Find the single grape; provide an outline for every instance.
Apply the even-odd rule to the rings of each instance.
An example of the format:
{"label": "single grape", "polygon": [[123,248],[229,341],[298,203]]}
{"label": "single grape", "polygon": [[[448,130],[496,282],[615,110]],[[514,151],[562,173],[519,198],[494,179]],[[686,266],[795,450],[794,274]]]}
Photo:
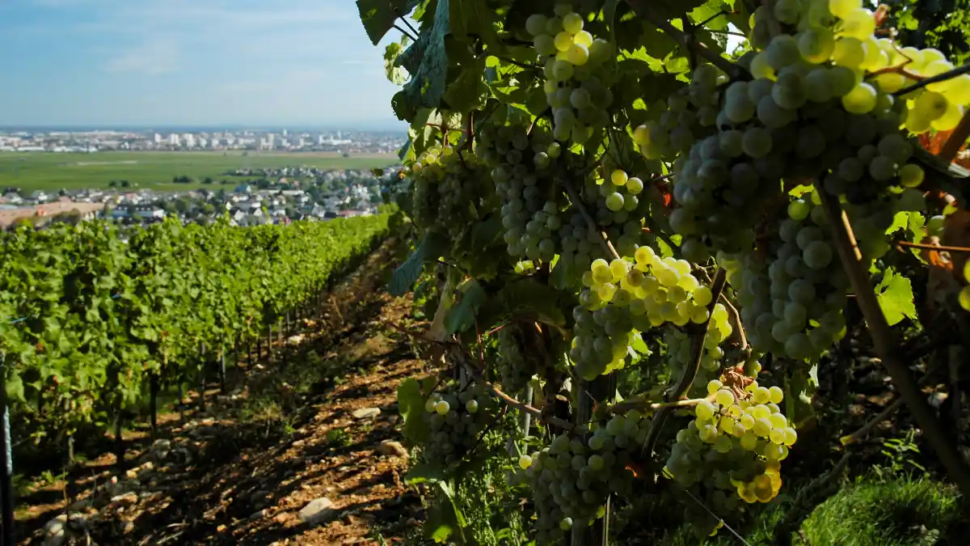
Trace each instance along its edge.
{"label": "single grape", "polygon": [[565,31],[574,35],[580,32],[583,28],[584,20],[578,13],[569,13],[563,17],[562,23]]}
{"label": "single grape", "polygon": [[628,180],[628,176],[626,172],[622,170],[614,170],[611,174],[610,178],[612,183],[617,186],[624,186]]}
{"label": "single grape", "polygon": [[867,83],[860,83],[842,97],[842,103],[844,108],[849,112],[855,114],[864,114],[870,112],[875,108],[877,100],[877,91],[873,86]]}
{"label": "single grape", "polygon": [[712,419],[716,411],[714,405],[710,402],[706,400],[702,400],[697,406],[695,410],[695,413],[698,419],[702,421],[708,421]]}

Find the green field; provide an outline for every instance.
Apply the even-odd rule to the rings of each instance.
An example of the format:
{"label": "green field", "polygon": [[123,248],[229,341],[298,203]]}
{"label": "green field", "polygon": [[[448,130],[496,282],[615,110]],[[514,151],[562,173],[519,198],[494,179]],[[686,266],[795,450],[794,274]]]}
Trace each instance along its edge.
{"label": "green field", "polygon": [[[20,187],[23,191],[98,188],[107,188],[112,180],[128,180],[134,187],[165,191],[185,190],[197,187],[220,188],[219,181],[224,178],[241,183],[245,178],[224,176],[225,171],[242,168],[276,168],[302,166],[326,169],[367,169],[390,166],[400,162],[394,154],[362,154],[343,157],[338,153],[250,153],[244,156],[242,152],[123,152],[75,153],[20,153],[0,152],[0,187]],[[196,179],[197,183],[187,184],[172,183],[173,176],[185,175]],[[205,177],[211,177],[215,182],[211,187],[200,183]]]}

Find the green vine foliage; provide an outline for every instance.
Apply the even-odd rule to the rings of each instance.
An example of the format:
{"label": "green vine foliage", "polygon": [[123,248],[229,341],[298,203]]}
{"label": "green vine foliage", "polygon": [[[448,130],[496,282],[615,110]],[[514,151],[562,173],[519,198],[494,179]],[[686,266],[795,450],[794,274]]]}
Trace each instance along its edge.
{"label": "green vine foliage", "polygon": [[[525,497],[530,529],[514,540],[554,543],[566,537],[600,544],[609,505],[627,514],[648,511],[669,526],[688,524],[700,542],[726,525],[743,525],[778,496],[802,426],[816,417],[820,364],[833,362],[844,338],[872,327],[875,347],[953,480],[970,490],[970,477],[909,376],[896,337],[912,344],[929,335],[960,344],[962,314],[970,308],[966,278],[933,256],[893,248],[956,238],[964,200],[945,163],[918,149],[917,136],[956,129],[970,104],[970,76],[954,69],[965,60],[966,4],[960,0],[890,2],[889,12],[858,0],[434,0],[383,2],[357,1],[365,30],[375,46],[391,31],[408,35],[386,47],[383,65],[390,81],[402,85],[390,108],[408,127],[409,143],[400,151],[407,177],[395,198],[416,228],[420,242],[390,280],[395,295],[434,282],[437,307],[424,340],[450,365],[437,377],[405,382],[398,394],[406,439],[425,453],[447,452],[448,457],[420,457],[408,480],[435,485],[426,538],[477,544],[475,526],[454,500],[483,464],[506,464],[506,481],[488,485],[512,504]],[[486,428],[460,398],[466,392],[488,392],[533,423],[503,418]],[[643,536],[658,537],[657,529],[639,529]],[[643,522],[626,521],[624,534]],[[469,443],[468,426],[481,438]]]}
{"label": "green vine foliage", "polygon": [[0,251],[0,349],[4,354],[6,391],[17,434],[29,434],[38,440],[92,426],[106,427],[120,411],[140,406],[153,374],[164,386],[199,374],[201,343],[214,352],[250,343],[283,316],[326,289],[333,277],[387,234],[389,212],[374,216],[345,219],[322,223],[298,222],[289,226],[231,227],[225,218],[206,226],[169,221],[123,232],[108,222],[86,222],[73,226],[59,224],[40,231],[25,227],[3,236]]}

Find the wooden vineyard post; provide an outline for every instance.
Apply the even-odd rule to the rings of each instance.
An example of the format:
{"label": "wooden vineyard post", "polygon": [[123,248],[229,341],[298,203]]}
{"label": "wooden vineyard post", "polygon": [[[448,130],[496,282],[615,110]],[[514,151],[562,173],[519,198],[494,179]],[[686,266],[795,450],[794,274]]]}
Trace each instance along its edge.
{"label": "wooden vineyard post", "polygon": [[226,392],[226,350],[224,345],[219,356],[219,370],[220,392],[225,395]]}
{"label": "wooden vineyard post", "polygon": [[273,327],[271,322],[268,326],[267,341],[267,360],[268,364],[272,364],[273,360],[272,350],[273,334]]}
{"label": "wooden vineyard post", "polygon": [[199,405],[200,411],[205,411],[206,407],[205,395],[206,387],[206,370],[207,366],[206,357],[206,347],[204,342],[200,342],[199,351],[200,364]]}
{"label": "wooden vineyard post", "polygon": [[5,382],[6,373],[5,352],[0,351],[0,411],[2,411],[2,430],[0,434],[0,511],[2,511],[2,532],[3,544],[16,544],[12,479],[13,473],[12,450],[10,434],[9,413],[6,397]]}
{"label": "wooden vineyard post", "polygon": [[[593,420],[595,403],[604,403],[613,398],[616,388],[616,380],[614,372],[610,374],[598,377],[591,382],[580,381],[576,389],[577,408],[574,422],[578,427],[589,423]],[[611,500],[608,496],[605,503],[605,513],[603,517],[596,519],[592,527],[574,527],[572,532],[570,546],[606,546],[608,542]],[[584,443],[588,439],[584,437]]]}
{"label": "wooden vineyard post", "polygon": [[120,471],[123,472],[126,470],[125,465],[125,449],[122,432],[123,421],[122,416],[122,407],[119,399],[116,409],[114,432],[115,453],[117,461],[116,462]]}
{"label": "wooden vineyard post", "polygon": [[180,420],[185,422],[184,402],[183,381],[184,377],[180,377],[179,379],[177,391],[178,397],[178,404],[180,415]]}
{"label": "wooden vineyard post", "polygon": [[153,439],[157,433],[157,401],[159,389],[159,378],[157,372],[152,372],[150,375],[150,425]]}

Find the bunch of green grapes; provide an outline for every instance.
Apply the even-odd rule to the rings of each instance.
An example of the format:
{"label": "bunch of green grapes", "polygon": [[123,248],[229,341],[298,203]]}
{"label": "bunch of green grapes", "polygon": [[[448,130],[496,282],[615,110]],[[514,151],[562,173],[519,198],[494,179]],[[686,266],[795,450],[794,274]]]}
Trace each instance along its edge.
{"label": "bunch of green grapes", "polygon": [[912,79],[935,75],[953,67],[937,50],[898,49],[892,41],[874,37],[875,21],[871,12],[862,8],[859,0],[811,0],[803,2],[781,1],[774,5],[774,15],[789,32],[766,39],[767,18],[764,6],[754,13],[753,45],[762,50],[747,58],[754,81],[736,81],[726,88],[721,107],[728,124],[718,125],[719,134],[695,143],[687,157],[681,156],[675,167],[674,197],[678,207],[671,216],[671,225],[698,249],[740,251],[751,248],[753,237],[749,229],[766,201],[778,195],[781,179],[791,182],[818,179],[829,194],[842,195],[851,203],[862,204],[883,194],[920,186],[925,173],[912,161],[913,145],[899,126],[916,135],[932,128],[939,130],[955,127],[970,99],[966,76],[933,84],[897,99],[892,94]]}
{"label": "bunch of green grapes", "polygon": [[721,263],[729,271],[729,281],[738,291],[739,300],[742,306],[741,317],[753,349],[797,360],[811,359],[820,355],[844,335],[845,321],[842,312],[845,306],[848,280],[839,261],[815,193],[811,192],[789,204],[786,217],[779,225],[778,236],[763,240],[758,251],[732,257],[725,256]]}
{"label": "bunch of green grapes", "polygon": [[[585,202],[595,206],[595,221],[606,233],[621,255],[632,256],[638,247],[645,242],[642,220],[650,212],[649,202],[645,200],[641,201],[641,195],[645,188],[643,180],[635,176],[631,177],[628,173],[620,169],[615,169],[606,179],[590,174],[583,189],[583,198]],[[588,237],[594,239],[600,235],[587,231]]]}
{"label": "bunch of green grapes", "polygon": [[582,214],[574,211],[568,215],[568,221],[562,222],[559,229],[559,237],[561,242],[560,257],[557,267],[564,267],[568,284],[578,286],[583,273],[589,270],[592,260],[606,256],[600,241],[601,236],[598,232],[590,230]]}
{"label": "bunch of green grapes", "polygon": [[[839,68],[842,74],[809,77],[806,73],[803,87],[811,101],[824,95],[839,99],[847,113],[868,114],[885,107],[886,98],[880,93],[895,93],[917,81],[953,70],[954,66],[940,51],[932,48],[898,47],[890,38],[876,38],[876,20],[873,13],[862,6],[862,0],[813,0],[802,2],[787,0],[774,4],[774,16],[795,35],[782,34],[767,41],[767,12],[763,6],[754,12],[753,44],[764,53],[751,61],[752,74],[757,78],[777,76],[780,83],[784,69],[801,61],[809,64],[809,73],[815,68]],[[959,123],[966,105],[970,103],[970,74],[929,85],[902,97],[908,104],[905,126],[911,132],[917,134],[934,129],[938,131],[952,130]]]}
{"label": "bunch of green grapes", "polygon": [[467,225],[470,207],[480,210],[489,201],[488,185],[482,182],[484,170],[475,156],[469,153],[462,158],[454,148],[449,146],[428,150],[419,157],[410,168],[409,174],[414,182],[413,202],[415,223],[421,228],[455,236]]}
{"label": "bunch of green grapes", "polygon": [[627,467],[631,461],[631,456],[645,440],[649,429],[649,419],[643,419],[639,411],[633,410],[624,415],[616,415],[603,424],[598,424],[585,442],[579,437],[564,433],[555,437],[549,447],[531,455],[522,455],[519,460],[520,471],[515,481],[528,485],[536,508],[538,523],[537,544],[549,544],[564,536],[573,526],[586,527],[603,514],[605,501],[611,493],[630,495],[635,476]]}
{"label": "bunch of green grapes", "polygon": [[[797,433],[779,409],[785,395],[779,387],[766,388],[753,381],[742,389],[740,385],[726,385],[718,380],[711,380],[707,388],[709,396],[694,407],[694,419],[683,429],[678,432],[676,441],[666,462],[665,473],[683,487],[700,494],[716,513],[730,513],[738,509],[741,501],[767,503],[777,496],[781,486],[780,462],[788,456],[788,450],[797,441]],[[705,518],[697,522],[705,526],[697,530],[699,536],[709,536],[716,528],[716,523]]]}
{"label": "bunch of green grapes", "polygon": [[[701,360],[701,366],[687,395],[705,394],[706,386],[710,380],[719,377],[725,356],[725,350],[718,345],[731,334],[729,329],[723,332],[718,329],[726,326],[731,328],[727,320],[726,311],[722,306],[715,309],[712,326],[705,338]],[[663,338],[667,347],[668,363],[672,373],[676,376],[682,376],[684,370],[694,365],[690,360],[690,352],[691,338],[687,333],[676,328],[665,328]]]}
{"label": "bunch of green grapes", "polygon": [[533,260],[551,261],[559,249],[558,232],[563,222],[559,202],[561,198],[554,183],[552,166],[561,153],[561,146],[552,140],[551,135],[543,126],[535,125],[530,133],[524,119],[510,125],[490,125],[482,130],[476,152],[491,167],[491,175],[496,192],[502,202],[501,210],[504,235],[509,254],[518,258],[524,257]]}
{"label": "bunch of green grapes", "polygon": [[524,389],[535,373],[535,367],[526,357],[523,353],[520,340],[517,334],[517,326],[509,325],[499,331],[497,343],[498,352],[497,367],[500,382],[506,391],[510,393],[518,393]]}
{"label": "bunch of green grapes", "polygon": [[718,86],[727,82],[727,77],[719,72],[713,65],[704,64],[697,67],[688,86],[669,96],[667,100],[667,110],[660,115],[659,120],[651,121],[637,127],[634,132],[634,139],[643,155],[648,159],[658,159],[662,157],[671,157],[678,153],[687,153],[696,140],[705,138],[715,132],[715,127],[726,123],[725,113],[718,108],[719,100]]}
{"label": "bunch of green grapes", "polygon": [[604,67],[614,56],[614,46],[607,40],[594,38],[589,32],[583,30],[585,19],[581,14],[575,12],[569,3],[556,4],[552,18],[542,14],[533,14],[526,20],[526,28],[534,38],[534,48],[543,67],[546,80],[544,86],[548,104],[552,109],[555,139],[562,142],[570,141],[582,145],[590,139],[595,128],[602,128],[609,124],[610,116],[606,110],[612,102],[613,96],[609,86],[609,73]]}
{"label": "bunch of green grapes", "polygon": [[[689,323],[705,323],[709,317],[708,306],[711,302],[713,295],[709,287],[703,285],[693,276],[688,262],[671,258],[660,258],[650,246],[641,246],[635,251],[634,262],[618,258],[610,262],[596,259],[582,279],[586,288],[580,294],[580,307],[574,310],[576,325],[570,355],[582,377],[589,379],[622,367],[635,330],[642,332],[671,323],[677,326],[684,326]],[[714,308],[710,339],[718,344],[733,332],[725,308],[719,302]]]}
{"label": "bunch of green grapes", "polygon": [[497,404],[484,387],[478,384],[470,384],[463,390],[453,386],[441,393],[434,393],[426,400],[424,418],[430,433],[428,440],[422,447],[422,455],[425,460],[450,464],[460,461],[469,449],[473,448],[488,423],[495,418]]}

